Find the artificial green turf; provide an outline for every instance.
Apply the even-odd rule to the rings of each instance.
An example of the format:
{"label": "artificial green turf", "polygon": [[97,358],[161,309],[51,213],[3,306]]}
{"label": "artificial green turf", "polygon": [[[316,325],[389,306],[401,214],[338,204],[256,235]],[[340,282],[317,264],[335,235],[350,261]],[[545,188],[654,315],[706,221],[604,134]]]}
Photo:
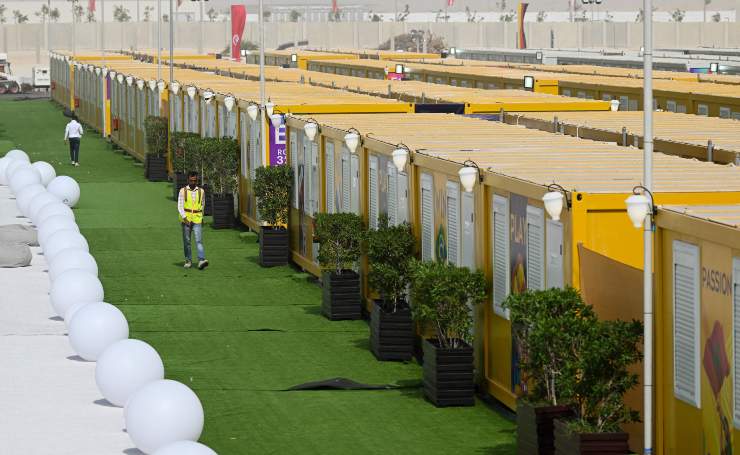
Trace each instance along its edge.
{"label": "artificial green turf", "polygon": [[[145,182],[142,168],[89,130],[82,141],[79,169],[69,166],[67,148],[62,141],[65,119],[58,108],[47,101],[0,102],[0,154],[13,145],[28,152],[33,160],[45,160],[54,164],[58,174],[67,174],[80,181],[82,197],[74,213],[99,267],[107,301],[120,307],[130,322],[131,336],[152,343],[164,360],[167,377],[187,384],[198,393],[207,414],[202,440],[221,454],[450,454],[514,454],[515,426],[481,402],[474,407],[437,409],[424,400],[418,387],[422,369],[415,363],[377,362],[369,351],[367,324],[362,321],[330,322],[320,315],[321,288],[291,267],[259,268],[255,238],[235,230],[204,229],[205,250],[212,265],[205,271],[183,270],[181,235],[170,184]],[[369,384],[392,384],[404,388],[376,391],[283,391],[295,384],[341,376]]]}

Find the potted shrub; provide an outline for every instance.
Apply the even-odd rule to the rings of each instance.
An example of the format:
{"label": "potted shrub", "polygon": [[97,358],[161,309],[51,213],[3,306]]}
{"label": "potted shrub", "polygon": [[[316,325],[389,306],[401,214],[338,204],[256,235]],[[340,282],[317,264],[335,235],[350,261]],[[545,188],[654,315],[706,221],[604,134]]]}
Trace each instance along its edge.
{"label": "potted shrub", "polygon": [[259,259],[262,266],[267,267],[283,265],[287,265],[289,261],[289,233],[287,228],[289,216],[290,199],[292,194],[291,189],[293,182],[293,172],[290,166],[266,166],[257,168],[254,183],[254,188],[259,212],[264,223],[259,233],[260,253]]}
{"label": "potted shrub", "polygon": [[322,306],[322,313],[331,320],[352,319],[360,319],[362,314],[360,276],[354,269],[361,254],[361,245],[365,232],[364,222],[360,216],[352,213],[336,213],[332,214],[322,213],[317,215],[315,222],[317,239],[320,244],[318,260],[323,271],[322,276],[323,291]]}
{"label": "potted shrub", "polygon": [[556,455],[605,454],[622,454],[631,453],[628,444],[628,434],[622,430],[621,424],[639,422],[639,413],[625,405],[624,395],[638,384],[638,376],[628,369],[643,358],[639,348],[642,340],[643,326],[640,321],[598,321],[582,334],[579,356],[574,365],[575,374],[569,377],[574,391],[572,406],[575,412],[575,419],[569,421],[563,420],[555,420],[555,451]]}
{"label": "potted shrub", "polygon": [[423,368],[423,383],[425,396],[436,406],[471,406],[475,404],[474,391],[474,365],[473,350],[470,337],[472,324],[470,305],[477,305],[486,298],[484,277],[480,271],[472,272],[466,268],[438,262],[424,262],[413,260],[411,266],[411,297],[413,318],[420,325],[434,330],[435,336],[422,342],[424,359]]}
{"label": "potted shrub", "polygon": [[238,190],[239,152],[239,144],[235,139],[227,138],[203,138],[201,153],[206,180],[210,183],[213,223],[213,228],[230,228],[234,226],[235,217],[234,212],[234,195]]}
{"label": "potted shrub", "polygon": [[199,135],[195,133],[179,132],[172,133],[172,138],[170,143],[174,174],[173,179],[173,197],[176,201],[181,188],[187,185],[187,176],[189,171],[194,170],[200,170],[196,167],[195,158],[199,152],[198,145],[200,139]]}
{"label": "potted shrub", "polygon": [[553,454],[555,449],[553,427],[555,419],[573,416],[570,406],[574,392],[571,380],[579,352],[571,347],[582,343],[581,334],[594,325],[596,318],[592,308],[584,303],[577,290],[569,287],[564,289],[555,288],[542,291],[530,291],[520,294],[512,294],[502,304],[508,310],[519,355],[519,364],[522,375],[522,396],[517,405],[517,445],[519,454]]}
{"label": "potted shrub", "polygon": [[378,360],[410,360],[413,354],[414,328],[410,308],[407,301],[406,290],[409,280],[409,271],[410,261],[414,257],[415,241],[410,224],[406,223],[395,226],[389,226],[388,217],[384,215],[379,220],[378,228],[367,232],[366,251],[369,264],[368,280],[370,287],[379,293],[380,299],[373,301],[370,320],[370,333],[371,349]]}
{"label": "potted shrub", "polygon": [[147,152],[145,162],[145,177],[150,181],[166,181],[168,178],[166,156],[168,137],[168,124],[166,118],[154,116],[148,116],[145,120],[145,134],[147,146]]}

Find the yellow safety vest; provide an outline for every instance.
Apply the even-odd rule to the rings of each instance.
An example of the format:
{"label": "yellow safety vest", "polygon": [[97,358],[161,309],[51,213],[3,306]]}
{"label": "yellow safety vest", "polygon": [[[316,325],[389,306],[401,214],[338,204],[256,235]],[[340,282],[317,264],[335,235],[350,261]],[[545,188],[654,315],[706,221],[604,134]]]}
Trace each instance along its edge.
{"label": "yellow safety vest", "polygon": [[191,192],[187,186],[181,189],[184,193],[184,209],[186,216],[185,220],[197,224],[202,224],[203,214],[204,190],[201,188],[197,188],[198,197],[194,200],[190,196]]}

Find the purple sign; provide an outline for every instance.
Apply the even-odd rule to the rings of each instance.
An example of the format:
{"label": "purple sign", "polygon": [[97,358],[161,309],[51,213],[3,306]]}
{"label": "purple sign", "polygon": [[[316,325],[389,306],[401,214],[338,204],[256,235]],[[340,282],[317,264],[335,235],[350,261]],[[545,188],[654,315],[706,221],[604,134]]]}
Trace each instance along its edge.
{"label": "purple sign", "polygon": [[276,128],[270,124],[269,127],[269,165],[282,165],[287,164],[287,129],[284,124]]}

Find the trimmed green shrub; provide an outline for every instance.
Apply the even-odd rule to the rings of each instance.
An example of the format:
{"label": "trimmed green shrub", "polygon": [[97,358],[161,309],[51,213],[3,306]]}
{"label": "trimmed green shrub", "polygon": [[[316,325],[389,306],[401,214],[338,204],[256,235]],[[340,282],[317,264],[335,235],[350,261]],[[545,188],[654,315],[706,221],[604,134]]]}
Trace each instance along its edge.
{"label": "trimmed green shrub", "polygon": [[379,292],[382,300],[381,304],[386,312],[395,312],[399,306],[406,306],[405,295],[410,273],[409,266],[415,252],[416,241],[411,229],[411,224],[405,223],[395,226],[389,226],[387,214],[380,217],[377,229],[369,230],[367,234],[366,251],[370,267],[368,275],[368,280],[371,287]]}
{"label": "trimmed green shrub", "polygon": [[200,164],[204,178],[209,184],[214,194],[236,194],[238,191],[238,178],[240,154],[239,143],[234,139],[225,137],[223,138],[201,138],[200,143],[200,153],[199,158]]}
{"label": "trimmed green shrub", "polygon": [[352,269],[360,257],[361,253],[361,246],[366,231],[363,219],[354,213],[319,213],[315,221],[315,234],[320,244],[318,260],[323,270],[334,271],[340,275],[343,270]]}
{"label": "trimmed green shrub", "polygon": [[291,166],[264,166],[256,169],[256,176],[253,184],[257,202],[257,206],[261,217],[269,226],[287,226],[288,221],[291,196],[291,189],[293,182],[293,172]]}
{"label": "trimmed green shrub", "polygon": [[155,116],[147,116],[145,120],[145,133],[147,148],[147,154],[157,155],[160,156],[165,155],[167,151],[168,135],[168,123],[166,118]]}

